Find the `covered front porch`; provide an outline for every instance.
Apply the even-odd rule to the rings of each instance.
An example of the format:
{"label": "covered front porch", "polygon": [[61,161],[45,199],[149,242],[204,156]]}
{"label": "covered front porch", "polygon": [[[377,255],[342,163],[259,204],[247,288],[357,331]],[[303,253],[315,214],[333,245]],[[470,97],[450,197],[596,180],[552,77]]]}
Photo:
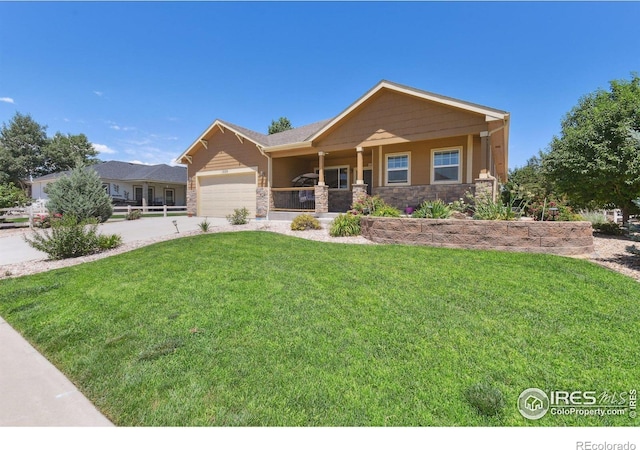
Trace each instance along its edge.
{"label": "covered front porch", "polygon": [[365,146],[327,151],[314,149],[297,149],[271,155],[269,171],[270,179],[270,211],[289,211],[312,212],[317,214],[347,212],[354,201],[366,195],[378,195],[387,203],[401,210],[407,207],[416,207],[426,200],[440,199],[448,203],[464,197],[467,192],[475,193],[480,183],[484,192],[488,191],[495,195],[497,188],[497,182],[489,168],[495,168],[487,135],[478,134],[459,136],[415,142],[395,142],[385,145]]}

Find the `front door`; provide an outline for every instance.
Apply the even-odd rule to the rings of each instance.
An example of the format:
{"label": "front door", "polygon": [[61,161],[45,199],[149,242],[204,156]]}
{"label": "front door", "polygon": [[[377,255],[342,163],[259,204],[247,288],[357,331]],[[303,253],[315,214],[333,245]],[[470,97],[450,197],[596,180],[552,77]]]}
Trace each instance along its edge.
{"label": "front door", "polygon": [[134,200],[136,205],[138,206],[142,206],[143,193],[143,189],[142,186],[134,186]]}
{"label": "front door", "polygon": [[372,169],[370,168],[366,168],[363,170],[363,174],[364,182],[367,186],[367,194],[370,195],[372,194]]}
{"label": "front door", "polygon": [[147,205],[152,206],[154,205],[154,188],[152,187],[148,187],[147,204]]}

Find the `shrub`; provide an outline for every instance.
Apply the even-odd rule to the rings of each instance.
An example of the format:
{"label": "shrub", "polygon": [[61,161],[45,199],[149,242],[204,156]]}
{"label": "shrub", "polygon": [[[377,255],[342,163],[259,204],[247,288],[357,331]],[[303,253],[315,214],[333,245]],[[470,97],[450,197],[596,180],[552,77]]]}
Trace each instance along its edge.
{"label": "shrub", "polygon": [[475,198],[473,208],[473,218],[477,220],[513,220],[516,218],[516,214],[513,210],[511,205],[506,205],[499,201],[494,201],[490,195],[484,195]]}
{"label": "shrub", "polygon": [[6,208],[21,207],[31,202],[31,199],[26,195],[24,190],[17,187],[14,183],[10,182],[5,184],[0,184],[0,209]]}
{"label": "shrub", "polygon": [[420,206],[412,215],[412,217],[417,218],[446,219],[449,218],[452,212],[450,207],[443,202],[443,201],[439,199],[432,201],[427,201],[423,202]]}
{"label": "shrub", "polygon": [[34,231],[31,239],[25,237],[25,241],[32,247],[48,254],[50,258],[56,260],[83,256],[118,247],[122,242],[120,235],[97,235],[98,224],[96,219],[89,219],[81,221],[71,215],[67,215],[58,220],[51,221],[51,230],[46,230],[40,233]]}
{"label": "shrub", "polygon": [[39,214],[33,217],[33,226],[37,228],[50,228],[52,221],[59,220],[62,216],[59,214],[52,216],[49,214]]}
{"label": "shrub", "polygon": [[373,214],[377,210],[382,208],[389,207],[379,195],[373,196],[367,196],[357,201],[352,204],[352,211],[356,214],[361,214],[366,215]]}
{"label": "shrub", "polygon": [[[528,209],[530,214],[535,220],[542,221],[579,221],[583,220],[583,216],[574,212],[563,200],[554,200],[546,202],[535,202],[530,205]],[[557,208],[557,212],[554,217],[550,208]]]}
{"label": "shrub", "polygon": [[606,222],[607,220],[602,212],[585,210],[587,211],[581,211],[580,214],[581,218],[585,221],[591,222],[592,226],[598,225]]}
{"label": "shrub", "polygon": [[321,229],[320,223],[316,218],[309,214],[301,214],[294,218],[291,224],[291,230],[298,231],[310,230],[311,229],[316,230]]}
{"label": "shrub", "polygon": [[245,224],[248,222],[247,218],[249,214],[248,209],[244,207],[240,209],[234,209],[233,214],[225,216],[231,225],[240,225]]}
{"label": "shrub", "polygon": [[640,258],[640,248],[639,250],[635,244],[633,245],[627,246],[625,247],[626,251],[636,256],[639,256]]}
{"label": "shrub", "polygon": [[504,396],[500,390],[486,383],[481,383],[470,386],[464,393],[465,399],[474,407],[476,408],[481,415],[488,416],[494,416],[500,414],[503,410],[505,406]]}
{"label": "shrub", "polygon": [[618,223],[606,221],[602,223],[591,224],[595,231],[605,235],[609,235],[618,236],[625,234],[625,229],[621,227]]}
{"label": "shrub", "polygon": [[100,251],[104,251],[116,248],[122,245],[122,238],[119,234],[103,235],[101,234],[97,236],[98,238],[97,244]]}
{"label": "shrub", "polygon": [[208,218],[205,218],[205,220],[199,223],[198,226],[200,228],[201,232],[205,233],[209,231],[210,227],[210,223],[208,220]]}
{"label": "shrub", "polygon": [[100,222],[104,222],[110,218],[113,212],[113,208],[110,196],[105,192],[101,180],[95,170],[80,167],[72,170],[70,175],[64,176],[49,184],[44,188],[49,197],[47,208],[50,213],[74,216],[80,221],[91,218],[95,218]]}
{"label": "shrub", "polygon": [[142,213],[140,210],[136,209],[135,209],[133,210],[132,210],[125,215],[125,219],[128,220],[137,220],[141,218],[142,218]]}
{"label": "shrub", "polygon": [[384,204],[373,211],[371,215],[378,217],[400,217],[401,213],[399,210],[392,206]]}
{"label": "shrub", "polygon": [[348,214],[339,214],[332,222],[330,226],[329,234],[334,237],[349,236],[356,236],[361,234],[360,215]]}

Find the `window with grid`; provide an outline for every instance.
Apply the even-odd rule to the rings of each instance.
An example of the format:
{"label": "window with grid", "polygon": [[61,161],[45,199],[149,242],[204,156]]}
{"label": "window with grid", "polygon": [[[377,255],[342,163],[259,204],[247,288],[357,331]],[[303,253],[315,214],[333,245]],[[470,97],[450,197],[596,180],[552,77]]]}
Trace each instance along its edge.
{"label": "window with grid", "polygon": [[388,154],[386,158],[387,175],[386,180],[387,184],[409,184],[409,154]]}
{"label": "window with grid", "polygon": [[433,151],[433,182],[460,182],[460,149],[450,149],[452,150]]}

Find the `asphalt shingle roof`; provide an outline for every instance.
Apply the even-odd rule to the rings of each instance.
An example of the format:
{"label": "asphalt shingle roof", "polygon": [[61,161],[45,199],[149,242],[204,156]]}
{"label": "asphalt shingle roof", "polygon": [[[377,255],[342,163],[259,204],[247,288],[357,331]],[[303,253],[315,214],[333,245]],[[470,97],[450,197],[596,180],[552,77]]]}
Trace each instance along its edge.
{"label": "asphalt shingle roof", "polygon": [[244,135],[262,146],[267,147],[303,142],[313,135],[333,119],[328,119],[270,135],[266,135],[237,125],[229,122],[218,119],[217,121]]}
{"label": "asphalt shingle roof", "polygon": [[[165,164],[153,165],[147,165],[116,161],[106,161],[88,167],[95,170],[102,179],[108,179],[126,181],[151,181],[165,183],[187,183],[187,171],[186,167],[176,166],[170,166]],[[34,182],[45,181],[55,179],[63,175],[67,175],[71,172],[69,171],[59,173],[51,174],[33,179]]]}

